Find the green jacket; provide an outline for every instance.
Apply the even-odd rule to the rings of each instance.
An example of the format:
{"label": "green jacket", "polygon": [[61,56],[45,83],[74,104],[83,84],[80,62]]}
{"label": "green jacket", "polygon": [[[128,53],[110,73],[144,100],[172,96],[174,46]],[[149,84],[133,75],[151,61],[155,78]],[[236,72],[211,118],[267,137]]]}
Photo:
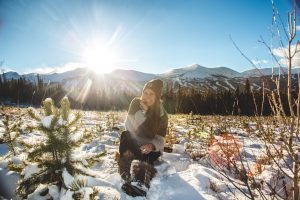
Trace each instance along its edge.
{"label": "green jacket", "polygon": [[140,99],[136,97],[131,101],[128,112],[128,114],[125,121],[125,129],[130,132],[132,136],[136,139],[139,145],[147,144],[148,143],[152,143],[155,147],[155,151],[159,151],[163,152],[165,142],[164,138],[167,132],[168,122],[168,115],[161,103],[160,106],[160,123],[157,134],[152,137],[150,136],[154,135],[151,132],[152,128],[151,128],[149,123],[146,122],[148,122],[147,117],[140,107]]}

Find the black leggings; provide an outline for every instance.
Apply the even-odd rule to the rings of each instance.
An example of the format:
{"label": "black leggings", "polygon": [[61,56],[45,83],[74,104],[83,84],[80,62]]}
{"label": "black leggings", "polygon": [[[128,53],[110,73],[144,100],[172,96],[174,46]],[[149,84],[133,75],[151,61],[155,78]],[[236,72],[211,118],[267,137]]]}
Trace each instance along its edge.
{"label": "black leggings", "polygon": [[134,159],[140,160],[141,161],[145,161],[153,165],[154,161],[156,161],[161,155],[160,151],[156,152],[153,151],[148,154],[142,154],[140,147],[135,139],[132,137],[130,132],[128,131],[123,131],[121,134],[119,149],[120,156],[122,157],[122,156],[125,152],[129,150],[134,155]]}

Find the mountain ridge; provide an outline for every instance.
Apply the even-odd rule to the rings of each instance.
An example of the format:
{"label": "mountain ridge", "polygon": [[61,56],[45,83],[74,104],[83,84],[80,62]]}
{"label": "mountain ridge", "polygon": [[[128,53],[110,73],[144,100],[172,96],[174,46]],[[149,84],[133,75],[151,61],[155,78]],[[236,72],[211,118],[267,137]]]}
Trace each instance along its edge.
{"label": "mountain ridge", "polygon": [[[185,67],[173,69],[163,73],[159,74],[146,73],[135,70],[125,69],[116,69],[109,73],[101,74],[94,73],[94,72],[87,68],[77,68],[67,72],[47,74],[40,74],[39,77],[46,83],[61,83],[69,87],[73,86],[77,88],[80,84],[84,84],[88,79],[93,80],[93,84],[98,87],[107,90],[122,90],[127,91],[131,90],[130,88],[135,91],[140,91],[145,82],[155,78],[160,78],[167,84],[172,86],[174,90],[179,87],[190,88],[202,91],[211,89],[216,90],[234,90],[238,87],[243,88],[246,79],[250,79],[251,88],[255,90],[261,89],[262,85],[261,76],[270,76],[272,73],[272,69],[268,68],[247,70],[241,73],[224,66],[209,68],[197,64],[193,64]],[[17,79],[22,77],[33,82],[37,81],[37,73],[32,73],[21,75],[16,72],[7,72],[3,75],[8,79]],[[275,75],[278,74],[278,68],[274,68]],[[281,73],[286,73],[288,69],[284,68]],[[293,73],[298,72],[298,69],[294,69]],[[273,85],[270,81],[269,85]]]}
{"label": "mountain ridge", "polygon": [[[183,67],[171,69],[165,72],[156,74],[152,73],[148,73],[136,70],[128,69],[124,69],[118,68],[109,73],[105,73],[100,75],[111,75],[115,77],[122,76],[136,80],[137,78],[134,76],[143,76],[141,80],[144,80],[155,77],[170,78],[180,77],[185,78],[204,78],[211,77],[217,75],[225,76],[229,78],[240,77],[251,77],[268,76],[272,74],[272,68],[259,68],[246,70],[242,72],[238,72],[228,67],[222,66],[210,68],[198,64],[194,64]],[[92,71],[87,68],[82,67],[60,73],[56,72],[44,74],[36,73],[31,73],[21,74],[15,71],[9,71],[4,73],[7,79],[12,79],[10,78],[17,79],[23,77],[29,80],[38,75],[42,78],[49,80],[53,79],[57,81],[61,81],[65,78],[68,78],[76,76],[82,76],[86,72]],[[281,74],[287,74],[287,68],[281,68]],[[293,74],[298,73],[299,68],[295,68],[291,70]],[[278,75],[279,68],[274,68],[274,75]]]}

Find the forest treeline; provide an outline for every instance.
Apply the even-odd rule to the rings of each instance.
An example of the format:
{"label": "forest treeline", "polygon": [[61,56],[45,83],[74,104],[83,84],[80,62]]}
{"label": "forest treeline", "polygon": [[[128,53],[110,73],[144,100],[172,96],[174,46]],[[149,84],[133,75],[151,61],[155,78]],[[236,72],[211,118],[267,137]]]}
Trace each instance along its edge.
{"label": "forest treeline", "polygon": [[[265,90],[265,95],[263,95],[263,90],[251,91],[249,79],[245,79],[245,86],[242,91],[238,86],[235,91],[221,90],[215,90],[211,89],[204,92],[200,92],[193,89],[186,90],[185,88],[178,86],[175,92],[171,85],[167,82],[162,98],[164,106],[169,114],[184,113],[186,114],[192,112],[195,114],[209,115],[213,114],[222,115],[246,115],[251,116],[256,114],[261,115],[268,115],[272,114],[272,108],[270,107],[269,98],[270,91]],[[45,98],[50,97],[54,100],[55,103],[58,103],[60,99],[69,93],[65,90],[61,84],[45,84],[38,74],[35,83],[24,78],[6,80],[4,76],[0,76],[0,104],[15,105],[35,106],[39,107]],[[100,110],[104,111],[113,110],[127,110],[131,100],[136,96],[141,95],[127,92],[110,93],[108,94],[92,86],[87,95],[84,102],[81,102],[71,96],[68,96],[73,108],[87,110]],[[286,92],[282,91],[281,93],[281,97],[285,110],[288,110],[287,97]]]}

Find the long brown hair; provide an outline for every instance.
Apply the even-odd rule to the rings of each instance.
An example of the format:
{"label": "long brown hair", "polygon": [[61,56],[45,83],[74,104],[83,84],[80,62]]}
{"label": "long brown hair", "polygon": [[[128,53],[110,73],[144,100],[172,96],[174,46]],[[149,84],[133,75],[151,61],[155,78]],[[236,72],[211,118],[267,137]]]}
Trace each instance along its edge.
{"label": "long brown hair", "polygon": [[148,123],[149,123],[152,130],[153,137],[157,134],[160,124],[160,106],[161,102],[160,97],[156,96],[155,98],[155,102],[151,107],[150,105],[149,109],[146,114]]}

